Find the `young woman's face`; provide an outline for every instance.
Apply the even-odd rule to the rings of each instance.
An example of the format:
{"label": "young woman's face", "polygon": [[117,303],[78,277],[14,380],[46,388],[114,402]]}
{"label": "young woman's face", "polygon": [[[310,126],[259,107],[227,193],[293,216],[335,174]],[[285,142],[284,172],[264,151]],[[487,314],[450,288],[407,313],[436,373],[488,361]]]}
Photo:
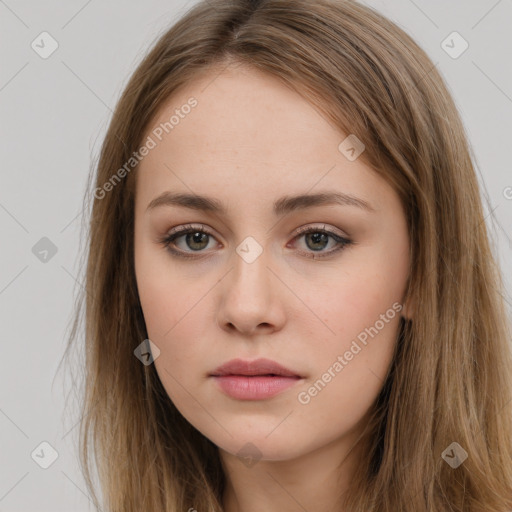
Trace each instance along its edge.
{"label": "young woman's face", "polygon": [[[154,363],[167,393],[184,418],[225,452],[270,460],[289,460],[336,442],[353,442],[363,419],[381,389],[395,346],[409,266],[409,244],[406,222],[398,197],[389,185],[358,158],[359,143],[340,134],[308,102],[274,78],[243,67],[220,73],[219,69],[178,91],[159,113],[143,140],[148,150],[137,171],[135,226],[135,265],[137,284],[149,338],[161,351]],[[265,365],[253,368],[260,376],[244,376],[244,365],[227,371],[231,376],[218,377],[218,367],[234,359],[251,362],[263,357],[289,369],[294,376],[267,376],[280,371]],[[319,194],[338,194],[338,201],[317,201]],[[166,248],[164,239],[183,227],[188,233],[178,233]]]}

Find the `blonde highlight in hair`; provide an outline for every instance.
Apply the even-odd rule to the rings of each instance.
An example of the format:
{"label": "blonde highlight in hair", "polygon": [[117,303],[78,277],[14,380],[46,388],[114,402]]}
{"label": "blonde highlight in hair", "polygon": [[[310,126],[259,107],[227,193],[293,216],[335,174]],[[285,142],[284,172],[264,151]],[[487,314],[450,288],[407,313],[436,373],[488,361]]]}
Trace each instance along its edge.
{"label": "blonde highlight in hair", "polygon": [[[100,188],[136,151],[156,114],[173,93],[213,68],[245,64],[276,77],[309,100],[340,132],[356,135],[367,147],[361,157],[394,187],[404,207],[411,241],[411,263],[407,294],[409,320],[402,321],[393,361],[360,443],[364,448],[352,484],[343,497],[343,509],[358,512],[436,511],[503,512],[512,509],[512,367],[509,324],[504,304],[502,278],[492,253],[470,149],[462,122],[444,81],[424,51],[401,29],[372,9],[350,0],[265,0],[257,1],[205,0],[197,4],[160,37],[132,75],[117,104],[101,150],[94,185]],[[85,302],[84,398],[80,428],[80,457],[94,505],[110,512],[221,511],[225,479],[217,447],[184,419],[164,390],[153,365],[142,365],[132,352],[148,336],[136,288],[133,242],[136,167],[103,198],[94,197],[90,218],[84,295],[80,299],[68,347],[76,337]],[[455,441],[470,455],[457,469],[451,468],[440,455]],[[105,503],[100,505],[91,474],[94,455]]]}

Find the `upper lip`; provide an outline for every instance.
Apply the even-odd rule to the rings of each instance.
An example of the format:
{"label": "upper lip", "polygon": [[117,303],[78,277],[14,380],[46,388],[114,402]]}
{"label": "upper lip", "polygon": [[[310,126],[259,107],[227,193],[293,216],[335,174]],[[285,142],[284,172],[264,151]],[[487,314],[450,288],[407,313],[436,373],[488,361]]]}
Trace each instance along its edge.
{"label": "upper lip", "polygon": [[298,373],[283,366],[274,361],[263,358],[252,361],[247,361],[240,359],[234,359],[223,364],[214,370],[210,375],[212,376],[241,375],[253,376],[258,375],[274,375],[290,377],[301,377]]}

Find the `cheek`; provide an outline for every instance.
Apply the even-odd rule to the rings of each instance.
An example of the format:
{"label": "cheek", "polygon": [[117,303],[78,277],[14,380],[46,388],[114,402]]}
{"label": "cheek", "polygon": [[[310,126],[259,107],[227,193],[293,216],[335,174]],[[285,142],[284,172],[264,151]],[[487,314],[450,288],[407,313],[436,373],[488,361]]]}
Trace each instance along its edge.
{"label": "cheek", "polygon": [[[344,415],[349,411],[355,417],[369,407],[383,385],[395,349],[400,319],[401,303],[407,275],[407,260],[388,253],[383,249],[379,251],[360,251],[357,259],[346,260],[343,272],[334,273],[330,285],[320,293],[308,291],[308,303],[312,310],[319,313],[317,319],[311,314],[307,330],[312,339],[316,339],[316,350],[311,354],[316,373],[311,380],[319,384],[307,395],[319,405],[318,412],[324,407],[328,410],[333,401],[343,405]],[[318,323],[318,317],[328,326],[329,330]],[[319,337],[319,325],[323,332]]]}
{"label": "cheek", "polygon": [[[307,297],[307,305],[316,315],[306,315],[303,320],[310,325],[309,330],[311,335],[316,331],[316,338],[321,337],[327,346],[334,346],[340,350],[359,334],[372,326],[385,314],[385,326],[378,325],[383,332],[390,331],[393,318],[398,317],[405,286],[407,267],[390,263],[391,259],[383,257],[377,258],[375,256],[367,257],[363,254],[358,254],[357,261],[345,261],[342,271],[332,272],[329,283],[319,287],[312,287],[310,283],[306,283],[302,295]],[[397,322],[392,326],[396,329]],[[319,320],[325,325],[320,325]]]}
{"label": "cheek", "polygon": [[195,406],[187,390],[193,390],[200,385],[203,374],[206,370],[204,356],[208,354],[207,341],[201,328],[201,323],[197,320],[207,318],[207,313],[204,309],[205,302],[199,301],[205,293],[205,288],[187,293],[177,292],[174,280],[172,288],[166,287],[166,282],[171,280],[154,279],[141,282],[139,288],[140,297],[149,339],[158,346],[160,353],[154,362],[157,373],[169,397],[183,413],[183,406],[192,415],[201,413],[200,409],[194,412]]}
{"label": "cheek", "polygon": [[[330,302],[337,305],[327,312],[325,316],[331,319],[330,326],[335,333],[322,336],[321,348],[310,352],[309,359],[313,361],[314,373],[305,385],[299,390],[300,396],[296,396],[300,418],[312,428],[323,432],[327,439],[334,439],[342,432],[346,433],[356,426],[370,408],[381,390],[391,364],[396,342],[400,318],[400,305],[397,301],[393,302],[391,294],[379,294],[376,289],[364,288],[363,281],[354,281],[354,286],[348,286]],[[383,283],[376,280],[366,284],[375,286]]]}
{"label": "cheek", "polygon": [[[169,256],[165,253],[165,249],[152,247],[149,242],[141,238],[141,242],[135,245],[135,269],[137,288],[149,337],[162,349],[167,343],[166,339],[171,339],[181,319],[186,317],[194,307],[201,295],[198,285],[194,285],[194,281],[189,280],[185,281],[177,272]],[[204,296],[204,282],[202,286]]]}
{"label": "cheek", "polygon": [[[187,291],[181,291],[175,280],[157,278],[153,280],[147,280],[139,283],[139,295],[149,338],[158,345],[163,355],[168,354],[168,359],[174,362],[190,357],[194,353],[198,356],[201,352],[200,344],[205,343],[204,334],[200,331],[202,322],[206,321],[207,315],[205,308],[207,302],[203,299],[209,287],[188,285]],[[167,282],[171,286],[166,286]]]}
{"label": "cheek", "polygon": [[156,344],[160,351],[160,355],[155,361],[155,366],[166,389],[171,398],[178,392],[176,381],[188,388],[201,380],[202,372],[206,372],[205,363],[214,334],[212,328],[205,329],[205,325],[214,326],[210,303],[207,296],[209,291],[215,283],[214,278],[210,284],[208,278],[194,279],[181,275],[168,265],[141,258],[138,262],[137,273],[137,285],[148,336],[151,341]]}

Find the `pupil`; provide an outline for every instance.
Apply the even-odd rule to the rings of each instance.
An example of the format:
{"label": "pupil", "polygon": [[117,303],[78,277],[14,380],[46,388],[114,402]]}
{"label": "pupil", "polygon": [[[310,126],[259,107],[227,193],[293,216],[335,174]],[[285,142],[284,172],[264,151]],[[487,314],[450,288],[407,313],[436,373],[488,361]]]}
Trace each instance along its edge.
{"label": "pupil", "polygon": [[[196,243],[201,244],[201,237],[205,237],[209,236],[205,233],[197,232],[193,233],[189,233],[187,236],[187,244],[192,238],[192,244]],[[205,247],[202,246],[198,248],[191,247],[191,249],[195,250],[199,250]]]}
{"label": "pupil", "polygon": [[[327,235],[324,233],[311,233],[306,236],[307,240],[309,236],[313,239],[313,243],[316,244],[324,242],[328,241],[327,240]],[[324,248],[325,246],[324,244],[320,249]],[[313,249],[315,248],[311,247],[309,248]]]}

